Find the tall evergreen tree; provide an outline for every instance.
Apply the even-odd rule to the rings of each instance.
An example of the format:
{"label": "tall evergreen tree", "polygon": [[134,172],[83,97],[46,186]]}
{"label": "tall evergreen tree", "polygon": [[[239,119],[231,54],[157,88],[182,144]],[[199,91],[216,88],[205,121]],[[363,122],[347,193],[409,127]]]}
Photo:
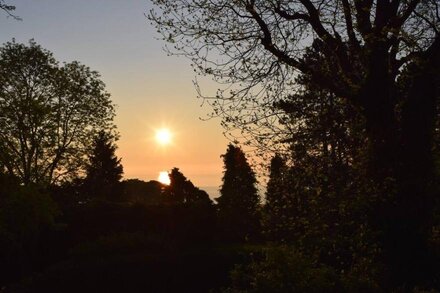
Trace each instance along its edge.
{"label": "tall evergreen tree", "polygon": [[123,169],[121,163],[121,159],[118,159],[115,154],[116,146],[112,137],[108,132],[101,131],[95,139],[93,149],[91,154],[89,157],[89,163],[86,170],[87,174],[85,181],[85,187],[87,195],[90,197],[105,199],[115,199],[120,190],[120,180],[122,179]]}
{"label": "tall evergreen tree", "polygon": [[264,232],[269,240],[277,240],[281,241],[285,240],[287,223],[291,216],[289,191],[288,180],[288,168],[284,159],[278,154],[276,154],[271,161],[269,169],[270,172],[266,192],[264,212]]}
{"label": "tall evergreen tree", "polygon": [[258,193],[256,185],[257,181],[255,175],[246,158],[244,152],[239,148],[229,143],[227,151],[222,157],[224,162],[224,169],[223,184],[220,190],[221,196],[216,199],[218,203],[220,225],[226,237],[232,240],[241,241],[249,239],[256,236],[259,229],[259,224],[258,211],[260,199]]}

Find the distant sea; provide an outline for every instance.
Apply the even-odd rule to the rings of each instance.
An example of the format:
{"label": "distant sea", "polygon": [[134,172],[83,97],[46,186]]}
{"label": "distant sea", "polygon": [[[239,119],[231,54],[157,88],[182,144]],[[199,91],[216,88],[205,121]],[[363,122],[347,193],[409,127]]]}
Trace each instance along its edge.
{"label": "distant sea", "polygon": [[218,197],[220,196],[219,189],[219,187],[217,186],[204,186],[199,188],[205,191],[209,194],[209,197],[213,200]]}
{"label": "distant sea", "polygon": [[[221,195],[219,191],[220,187],[212,186],[205,186],[203,187],[198,187],[201,189],[207,192],[210,198],[213,200]],[[266,190],[264,187],[258,186],[258,190],[262,201],[264,204],[264,195],[266,191]]]}

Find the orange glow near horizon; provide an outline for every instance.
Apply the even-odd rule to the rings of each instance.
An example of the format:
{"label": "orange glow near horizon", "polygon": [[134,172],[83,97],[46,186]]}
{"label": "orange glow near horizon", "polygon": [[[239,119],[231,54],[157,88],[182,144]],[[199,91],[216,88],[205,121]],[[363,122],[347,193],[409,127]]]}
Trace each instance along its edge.
{"label": "orange glow near horizon", "polygon": [[[117,157],[122,159],[124,170],[124,179],[157,180],[160,171],[178,167],[188,179],[198,186],[218,187],[221,183],[223,168],[223,162],[220,155],[224,153],[229,142],[223,135],[223,130],[218,119],[206,119],[212,110],[206,103],[203,107],[193,83],[196,76],[187,58],[170,57],[162,50],[163,42],[153,40],[158,36],[155,29],[146,23],[144,16],[140,11],[149,11],[152,7],[151,3],[143,1],[125,1],[123,6],[117,1],[107,1],[106,9],[101,9],[100,1],[91,0],[84,13],[80,13],[83,9],[82,5],[68,1],[17,1],[17,13],[25,21],[17,22],[5,17],[0,17],[1,44],[15,38],[17,42],[26,43],[33,37],[38,44],[54,53],[54,57],[61,63],[75,60],[99,72],[113,103],[117,105],[115,121],[120,137],[117,143]],[[214,95],[220,86],[208,77],[197,76],[197,81],[207,96]],[[49,14],[64,17],[40,17]],[[164,132],[158,135],[159,130],[169,130]],[[162,137],[159,141],[156,135]]]}

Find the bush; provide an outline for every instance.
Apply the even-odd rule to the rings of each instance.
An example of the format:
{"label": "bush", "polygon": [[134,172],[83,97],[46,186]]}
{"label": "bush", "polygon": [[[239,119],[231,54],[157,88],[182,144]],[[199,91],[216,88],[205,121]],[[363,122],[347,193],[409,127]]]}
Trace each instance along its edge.
{"label": "bush", "polygon": [[160,239],[151,235],[139,231],[137,232],[123,232],[99,237],[97,240],[80,243],[70,251],[73,257],[89,256],[93,257],[100,256],[108,256],[126,253],[132,253],[147,250],[156,249],[156,252],[163,244]]}
{"label": "bush", "polygon": [[341,286],[338,280],[337,275],[332,269],[325,267],[315,265],[302,255],[287,247],[276,247],[269,248],[259,255],[257,254],[253,260],[247,265],[238,265],[231,271],[232,287],[227,289],[225,292],[255,292],[253,293],[265,292],[341,292]]}
{"label": "bush", "polygon": [[231,272],[231,287],[223,291],[226,293],[256,293],[275,292],[279,293],[288,292],[315,293],[326,292],[380,292],[379,288],[373,283],[367,279],[352,272],[345,273],[339,272],[333,268],[311,261],[311,258],[296,251],[292,248],[287,246],[282,246],[278,247],[267,247],[258,251],[253,251],[251,261],[246,264],[236,265]]}
{"label": "bush", "polygon": [[16,186],[6,191],[2,190],[0,201],[0,262],[2,265],[2,270],[0,280],[0,284],[13,280],[21,275],[31,267],[33,261],[38,254],[38,250],[40,242],[41,234],[45,229],[53,224],[58,211],[56,205],[48,195],[32,187]]}

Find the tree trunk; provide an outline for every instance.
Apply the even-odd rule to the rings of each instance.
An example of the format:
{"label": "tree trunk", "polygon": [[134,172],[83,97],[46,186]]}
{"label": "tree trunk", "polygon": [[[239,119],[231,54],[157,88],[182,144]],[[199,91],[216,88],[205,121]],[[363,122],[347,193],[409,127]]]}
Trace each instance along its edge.
{"label": "tree trunk", "polygon": [[398,186],[396,204],[392,221],[391,234],[392,245],[395,247],[391,256],[394,268],[401,281],[406,281],[409,286],[413,286],[418,282],[430,279],[435,271],[435,262],[427,243],[432,224],[432,220],[434,200],[430,185],[433,179],[433,138],[436,113],[437,85],[439,76],[438,69],[440,65],[440,47],[438,43],[436,49],[434,45],[424,59],[414,64],[411,73],[411,83],[407,98],[402,110],[402,148],[398,178]]}
{"label": "tree trunk", "polygon": [[388,53],[385,44],[370,49],[370,63],[367,74],[365,83],[360,92],[360,103],[362,107],[366,121],[366,132],[368,140],[368,173],[370,178],[380,187],[385,187],[388,181],[387,178],[395,178],[396,158],[396,152],[398,139],[397,124],[395,114],[395,100],[393,96],[393,86],[388,69]]}
{"label": "tree trunk", "polygon": [[384,260],[390,270],[391,286],[400,286],[404,284],[408,290],[418,283],[431,277],[429,273],[435,271],[435,266],[427,245],[432,213],[433,199],[429,192],[429,185],[433,177],[433,163],[432,152],[438,82],[438,68],[440,68],[440,47],[438,39],[427,53],[423,61],[414,64],[416,70],[411,73],[411,86],[407,94],[400,119],[396,119],[396,109],[394,83],[388,72],[388,53],[379,46],[371,50],[370,57],[371,62],[366,81],[361,91],[360,100],[365,115],[367,136],[369,141],[368,166],[368,176],[375,182],[373,191],[378,197],[376,203],[370,213],[370,217],[375,228],[383,232],[382,242],[384,250]]}

